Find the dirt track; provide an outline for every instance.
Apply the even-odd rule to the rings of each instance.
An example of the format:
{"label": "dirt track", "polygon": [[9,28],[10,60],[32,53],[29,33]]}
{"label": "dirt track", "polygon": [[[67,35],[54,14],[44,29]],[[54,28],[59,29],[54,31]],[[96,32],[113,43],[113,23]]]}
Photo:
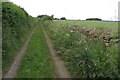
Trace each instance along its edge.
{"label": "dirt track", "polygon": [[[58,57],[60,56],[57,56],[55,49],[54,49],[50,40],[47,34],[43,28],[42,26],[42,28],[44,33],[47,43],[49,50],[52,56],[53,62],[55,66],[56,74],[55,78],[71,78],[69,73],[64,65],[64,62]],[[5,76],[3,77],[6,78],[14,78],[14,76],[15,76],[20,63],[22,59],[22,57],[27,48],[29,42],[31,38],[34,31],[34,29],[28,38],[25,42],[22,48],[16,53],[17,55],[14,61],[11,65],[9,70]]]}
{"label": "dirt track", "polygon": [[27,40],[25,42],[22,48],[16,53],[17,55],[14,61],[10,67],[9,71],[7,73],[4,78],[14,78],[15,75],[20,63],[22,59],[22,57],[27,48],[27,46],[31,38],[34,31],[35,30],[33,30],[30,35],[29,35]]}
{"label": "dirt track", "polygon": [[41,25],[46,39],[50,53],[51,53],[53,61],[55,66],[56,74],[57,75],[56,78],[71,78],[69,73],[64,65],[64,63],[59,57],[56,53],[55,49],[54,49],[50,40],[42,25]]}

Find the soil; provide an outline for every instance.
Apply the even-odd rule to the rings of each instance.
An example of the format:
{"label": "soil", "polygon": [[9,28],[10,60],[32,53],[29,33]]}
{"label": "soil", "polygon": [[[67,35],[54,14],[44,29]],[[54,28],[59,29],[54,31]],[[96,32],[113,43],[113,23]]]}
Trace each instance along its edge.
{"label": "soil", "polygon": [[11,65],[8,71],[4,77],[5,78],[14,78],[14,77],[16,73],[20,63],[22,59],[22,57],[26,50],[29,42],[31,38],[34,31],[34,28],[33,30],[29,36],[28,37],[28,38],[25,42],[23,46],[16,54],[17,54],[15,59]]}

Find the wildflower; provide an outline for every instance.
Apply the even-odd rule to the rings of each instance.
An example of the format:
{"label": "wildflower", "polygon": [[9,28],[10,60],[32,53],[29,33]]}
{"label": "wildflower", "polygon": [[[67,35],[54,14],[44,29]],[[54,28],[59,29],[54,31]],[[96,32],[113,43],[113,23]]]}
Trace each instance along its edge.
{"label": "wildflower", "polygon": [[107,46],[110,44],[106,43],[104,44]]}
{"label": "wildflower", "polygon": [[69,34],[66,34],[66,36],[69,36]]}
{"label": "wildflower", "polygon": [[87,51],[87,48],[86,49]]}
{"label": "wildflower", "polygon": [[73,32],[72,30],[71,33]]}

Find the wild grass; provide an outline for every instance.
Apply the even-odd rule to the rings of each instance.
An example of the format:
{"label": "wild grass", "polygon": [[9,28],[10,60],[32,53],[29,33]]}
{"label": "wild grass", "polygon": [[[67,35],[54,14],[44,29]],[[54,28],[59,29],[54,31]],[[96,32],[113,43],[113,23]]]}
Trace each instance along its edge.
{"label": "wild grass", "polygon": [[[73,78],[106,78],[106,77],[110,78],[114,78],[119,77],[118,68],[118,44],[116,43],[112,43],[111,46],[107,47],[105,45],[103,41],[99,39],[93,39],[88,37],[81,33],[81,31],[75,32],[77,31],[71,32],[69,29],[69,27],[74,25],[78,25],[81,27],[89,27],[89,26],[93,28],[99,28],[101,27],[101,30],[108,30],[108,28],[111,32],[111,34],[117,33],[117,29],[116,22],[112,22],[96,21],[55,21],[51,22],[44,22],[44,24],[43,24],[53,42],[54,46],[55,50],[56,48],[57,53],[64,61],[68,70],[71,74]],[[109,27],[105,26],[108,25],[110,26]],[[99,24],[99,25],[96,24],[100,23]],[[114,31],[111,30],[115,29],[114,30]],[[113,24],[111,25],[108,24]],[[98,26],[95,26],[96,25]],[[100,24],[100,27],[99,26]]]}
{"label": "wild grass", "polygon": [[24,55],[20,66],[17,72],[16,78],[54,78],[55,74],[54,66],[52,61],[51,56],[48,49],[44,35],[41,27],[39,26],[41,25],[37,25],[37,26],[34,33],[33,34],[28,46],[28,47]]}

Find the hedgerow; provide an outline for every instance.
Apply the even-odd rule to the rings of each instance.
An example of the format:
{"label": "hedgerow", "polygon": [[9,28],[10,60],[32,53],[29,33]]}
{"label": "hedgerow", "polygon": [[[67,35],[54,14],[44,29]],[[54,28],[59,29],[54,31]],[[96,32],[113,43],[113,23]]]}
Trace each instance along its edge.
{"label": "hedgerow", "polygon": [[14,57],[13,56],[17,54],[14,54],[20,47],[22,44],[25,38],[29,33],[32,29],[34,24],[32,23],[34,23],[34,19],[30,16],[28,14],[24,9],[10,2],[3,2],[2,5],[2,50],[3,66],[3,71],[4,73],[7,66],[8,66]]}

